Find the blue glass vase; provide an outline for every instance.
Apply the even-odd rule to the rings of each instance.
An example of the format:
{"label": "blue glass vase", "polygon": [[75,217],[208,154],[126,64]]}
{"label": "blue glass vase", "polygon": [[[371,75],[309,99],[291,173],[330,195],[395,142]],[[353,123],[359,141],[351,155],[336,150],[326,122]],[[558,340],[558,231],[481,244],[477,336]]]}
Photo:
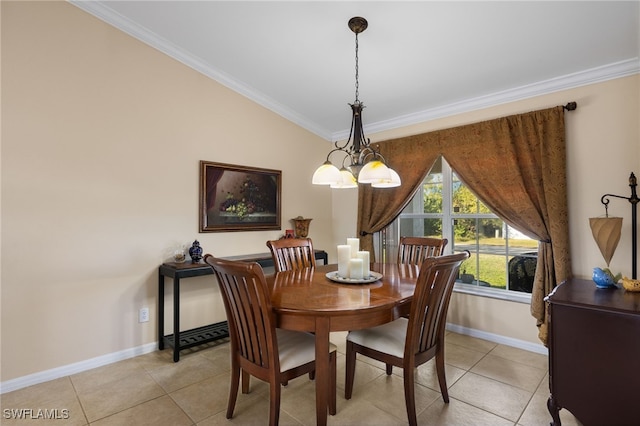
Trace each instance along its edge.
{"label": "blue glass vase", "polygon": [[189,254],[191,258],[193,263],[197,263],[201,261],[202,259],[203,250],[200,244],[197,240],[195,240],[189,250]]}

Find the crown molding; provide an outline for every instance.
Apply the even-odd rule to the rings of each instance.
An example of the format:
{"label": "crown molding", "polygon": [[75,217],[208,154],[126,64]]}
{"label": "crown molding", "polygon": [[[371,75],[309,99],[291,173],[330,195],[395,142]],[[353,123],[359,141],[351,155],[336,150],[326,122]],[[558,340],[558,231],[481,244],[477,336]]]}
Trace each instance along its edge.
{"label": "crown molding", "polygon": [[[622,61],[578,72],[519,87],[483,96],[468,99],[458,102],[394,118],[365,125],[364,129],[368,134],[413,125],[432,120],[521,100],[534,97],[623,77],[640,73],[640,58],[635,58]],[[342,140],[348,138],[349,130],[333,133],[333,140]]]}

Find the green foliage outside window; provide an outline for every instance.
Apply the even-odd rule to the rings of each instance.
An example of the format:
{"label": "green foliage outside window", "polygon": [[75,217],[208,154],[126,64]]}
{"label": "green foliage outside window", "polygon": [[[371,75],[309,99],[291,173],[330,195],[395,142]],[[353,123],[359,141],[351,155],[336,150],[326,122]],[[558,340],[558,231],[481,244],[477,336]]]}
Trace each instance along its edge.
{"label": "green foliage outside window", "polygon": [[[498,219],[491,219],[459,218],[454,221],[454,235],[458,241],[467,241],[474,240],[478,234],[481,237],[493,237],[496,230],[501,230],[502,222]],[[454,188],[452,201],[454,210],[454,214],[490,214],[492,213],[488,207],[478,200],[476,196],[465,186],[458,181]],[[442,213],[443,198],[442,195],[442,184],[434,180],[434,175],[429,176],[433,182],[424,183],[423,197],[424,207],[424,213]],[[425,235],[442,235],[442,222],[433,220],[425,219],[424,224]]]}
{"label": "green foliage outside window", "polygon": [[[412,200],[398,224],[400,235],[426,236],[440,238],[444,236],[449,239],[449,250],[469,249],[471,257],[461,265],[459,279],[462,283],[504,289],[508,287],[510,277],[508,267],[512,258],[536,251],[538,242],[509,231],[505,234],[506,225],[501,219],[497,218],[489,208],[477,198],[471,190],[461,182],[453,170],[449,169],[444,160],[437,161],[423,183],[421,194]],[[445,206],[444,201],[449,199],[449,190],[451,206]],[[443,170],[451,174],[443,177]],[[535,267],[535,263],[529,262],[528,265]],[[527,275],[532,275],[533,271],[527,271]]]}

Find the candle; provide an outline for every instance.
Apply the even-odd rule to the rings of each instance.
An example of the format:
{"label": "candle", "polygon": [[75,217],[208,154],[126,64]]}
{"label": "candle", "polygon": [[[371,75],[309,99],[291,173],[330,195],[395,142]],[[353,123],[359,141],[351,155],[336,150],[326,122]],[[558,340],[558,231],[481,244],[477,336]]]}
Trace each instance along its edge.
{"label": "candle", "polygon": [[360,280],[363,279],[363,263],[362,259],[352,258],[349,262],[349,268],[350,278],[352,279],[356,279]]}
{"label": "candle", "polygon": [[357,238],[347,238],[347,244],[351,246],[351,258],[356,258],[357,254],[359,250],[359,239]]}
{"label": "candle", "polygon": [[370,275],[370,255],[368,251],[358,251],[357,253],[357,257],[363,261],[363,278],[368,279]]}
{"label": "candle", "polygon": [[345,278],[349,278],[349,261],[351,257],[351,245],[337,245],[338,257],[338,276]]}

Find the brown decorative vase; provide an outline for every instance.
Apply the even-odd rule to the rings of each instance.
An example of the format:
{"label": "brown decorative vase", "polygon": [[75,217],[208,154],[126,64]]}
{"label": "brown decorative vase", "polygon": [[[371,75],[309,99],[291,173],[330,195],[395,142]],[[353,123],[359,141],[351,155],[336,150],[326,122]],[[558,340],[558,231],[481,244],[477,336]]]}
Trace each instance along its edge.
{"label": "brown decorative vase", "polygon": [[299,216],[290,220],[294,223],[295,234],[296,238],[307,238],[309,229],[309,226],[312,219],[310,218],[304,218],[301,216]]}

